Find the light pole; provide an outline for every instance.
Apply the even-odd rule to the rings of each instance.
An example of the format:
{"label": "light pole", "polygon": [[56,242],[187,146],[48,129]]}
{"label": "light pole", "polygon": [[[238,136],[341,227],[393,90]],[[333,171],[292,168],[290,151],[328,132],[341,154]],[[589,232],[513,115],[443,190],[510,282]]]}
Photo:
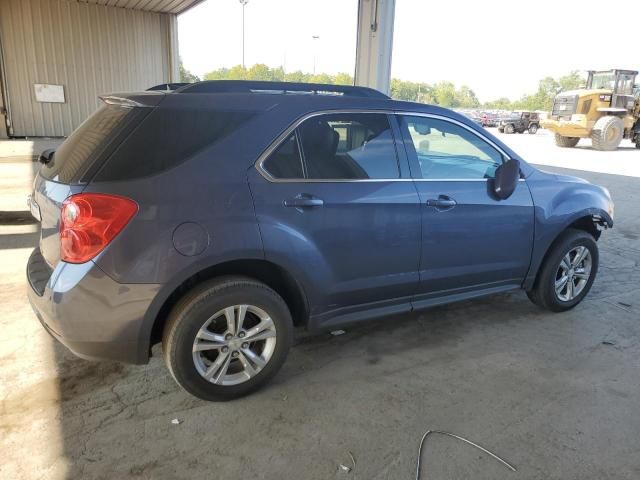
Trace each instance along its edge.
{"label": "light pole", "polygon": [[249,0],[239,0],[239,1],[242,6],[242,64],[244,70],[245,68],[245,7]]}
{"label": "light pole", "polygon": [[318,35],[312,35],[313,45],[313,75],[317,74],[316,73],[316,44],[315,40],[317,40],[321,37]]}

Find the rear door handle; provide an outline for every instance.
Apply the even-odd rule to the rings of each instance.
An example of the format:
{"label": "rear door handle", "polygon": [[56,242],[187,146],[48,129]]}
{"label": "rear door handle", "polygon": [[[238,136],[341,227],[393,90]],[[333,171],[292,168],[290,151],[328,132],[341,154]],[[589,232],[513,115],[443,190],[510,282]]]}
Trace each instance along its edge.
{"label": "rear door handle", "polygon": [[308,207],[316,207],[323,206],[324,203],[322,199],[308,195],[304,194],[300,194],[293,198],[284,201],[284,206],[289,207],[301,208]]}
{"label": "rear door handle", "polygon": [[455,200],[445,195],[439,195],[438,199],[429,199],[425,202],[427,206],[435,207],[436,209],[443,210],[449,209],[454,207],[458,204]]}

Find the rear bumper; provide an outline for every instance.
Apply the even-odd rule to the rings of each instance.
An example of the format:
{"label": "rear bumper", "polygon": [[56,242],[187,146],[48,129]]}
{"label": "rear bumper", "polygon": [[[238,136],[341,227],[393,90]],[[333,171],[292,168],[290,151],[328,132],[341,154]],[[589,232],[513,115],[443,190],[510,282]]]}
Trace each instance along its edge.
{"label": "rear bumper", "polygon": [[75,354],[80,357],[93,360],[111,360],[139,364],[148,362],[148,339],[142,339],[142,326],[145,313],[160,287],[154,284],[120,284],[114,281],[92,262],[77,265],[60,262],[43,285],[31,278],[33,274],[32,262],[37,261],[36,250],[28,262],[27,273],[29,281],[28,297],[35,314],[48,332]]}

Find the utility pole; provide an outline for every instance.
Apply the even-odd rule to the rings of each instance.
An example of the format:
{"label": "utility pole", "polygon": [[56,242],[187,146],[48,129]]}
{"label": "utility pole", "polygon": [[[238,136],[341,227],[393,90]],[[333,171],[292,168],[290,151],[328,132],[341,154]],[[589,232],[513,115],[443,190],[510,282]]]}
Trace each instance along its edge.
{"label": "utility pole", "polygon": [[242,6],[242,64],[244,70],[245,68],[245,14],[245,7],[247,4],[249,0],[239,0],[239,1]]}
{"label": "utility pole", "polygon": [[316,73],[316,44],[315,40],[317,40],[321,37],[318,35],[312,35],[313,45],[313,75],[317,74]]}

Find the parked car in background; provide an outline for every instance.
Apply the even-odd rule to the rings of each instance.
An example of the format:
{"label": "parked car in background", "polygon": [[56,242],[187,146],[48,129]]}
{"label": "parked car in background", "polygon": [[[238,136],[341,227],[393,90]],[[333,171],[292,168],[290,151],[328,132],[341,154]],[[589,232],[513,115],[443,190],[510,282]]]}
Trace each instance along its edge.
{"label": "parked car in background", "polygon": [[480,115],[481,122],[481,125],[486,128],[487,127],[496,127],[498,124],[498,115],[494,113],[490,113],[485,112]]}
{"label": "parked car in background", "polygon": [[505,133],[509,134],[516,133],[523,133],[526,131],[531,134],[536,134],[540,126],[540,121],[538,113],[529,111],[515,111],[508,117],[501,119],[498,129],[501,133]]}
{"label": "parked car in background", "polygon": [[30,302],[44,329],[82,358],[148,363],[153,344],[162,343],[162,354],[174,379],[189,393],[206,400],[230,399],[252,392],[271,379],[282,366],[292,344],[294,327],[319,330],[511,290],[524,289],[535,304],[558,313],[575,307],[589,291],[599,268],[598,240],[603,228],[613,227],[613,203],[607,190],[581,179],[539,171],[494,136],[469,119],[445,108],[393,100],[367,88],[326,85],[211,80],[172,90],[102,96],[104,104],[52,154],[44,155],[29,203],[41,226],[41,237],[27,264]]}

